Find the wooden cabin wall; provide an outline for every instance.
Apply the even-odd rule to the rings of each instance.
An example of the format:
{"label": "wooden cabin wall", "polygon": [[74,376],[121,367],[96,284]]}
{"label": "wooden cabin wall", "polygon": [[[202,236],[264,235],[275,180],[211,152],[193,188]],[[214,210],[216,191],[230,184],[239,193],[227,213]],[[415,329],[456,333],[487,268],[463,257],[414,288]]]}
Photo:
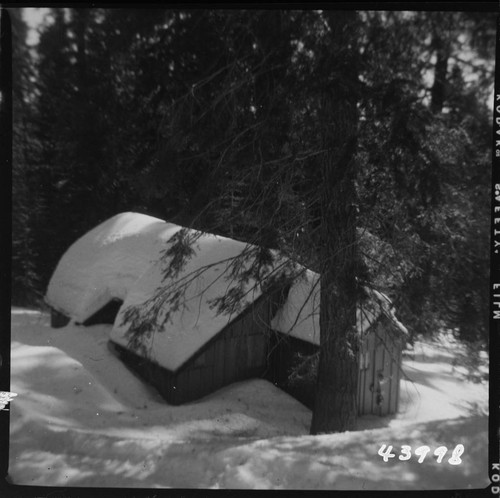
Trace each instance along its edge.
{"label": "wooden cabin wall", "polygon": [[184,403],[201,397],[231,383],[251,378],[261,377],[266,367],[268,345],[267,332],[267,323],[269,323],[269,301],[265,298],[259,300],[248,310],[231,323],[182,368],[175,374],[175,395],[174,404]]}
{"label": "wooden cabin wall", "polygon": [[[289,383],[289,373],[297,363],[297,354],[308,356],[318,351],[318,347],[307,342],[269,330],[269,324],[279,304],[276,295],[265,294],[203,347],[176,372],[172,372],[121,347],[117,347],[124,361],[156,387],[169,404],[177,405],[198,399],[234,382],[252,378],[264,377],[278,386],[312,409],[314,405],[315,384],[311,379]],[[402,340],[389,331],[390,325],[386,320],[381,320],[375,329],[368,333],[362,342],[360,352],[360,369],[358,379],[358,415],[371,414],[384,415],[397,412],[399,401],[399,389],[401,370]]]}
{"label": "wooden cabin wall", "polygon": [[123,360],[143,377],[155,386],[168,403],[177,405],[198,399],[222,387],[234,382],[263,376],[267,367],[268,345],[268,324],[274,311],[270,296],[266,295],[259,299],[203,347],[176,372],[172,372],[121,347],[117,347]]}
{"label": "wooden cabin wall", "polygon": [[[123,303],[122,300],[113,298],[105,305],[84,321],[81,325],[88,326],[99,324],[113,324],[120,309]],[[51,309],[51,327],[58,328],[66,326],[71,320],[68,316],[52,308]]]}
{"label": "wooden cabin wall", "polygon": [[85,326],[89,326],[99,324],[114,324],[117,315],[123,303],[123,300],[115,298],[113,298],[105,305],[84,321],[83,324]]}
{"label": "wooden cabin wall", "polygon": [[319,350],[318,346],[285,334],[271,331],[269,360],[270,366],[266,373],[266,378],[295,398],[307,407],[312,410],[314,403],[315,386],[314,383],[306,380],[298,380],[294,382],[290,382],[289,377],[291,373],[297,366],[300,361],[299,356],[303,358],[313,355]]}
{"label": "wooden cabin wall", "polygon": [[61,312],[58,311],[53,308],[51,308],[51,327],[54,328],[60,328],[64,327],[69,323],[71,319],[66,315]]}
{"label": "wooden cabin wall", "polygon": [[[279,289],[272,292],[267,292],[227,326],[224,330],[208,343],[176,373],[175,378],[164,392],[164,397],[172,399],[172,404],[180,404],[199,398],[231,383],[248,379],[263,377],[268,368],[269,336],[269,324],[286,295]],[[170,393],[175,392],[173,399]]]}

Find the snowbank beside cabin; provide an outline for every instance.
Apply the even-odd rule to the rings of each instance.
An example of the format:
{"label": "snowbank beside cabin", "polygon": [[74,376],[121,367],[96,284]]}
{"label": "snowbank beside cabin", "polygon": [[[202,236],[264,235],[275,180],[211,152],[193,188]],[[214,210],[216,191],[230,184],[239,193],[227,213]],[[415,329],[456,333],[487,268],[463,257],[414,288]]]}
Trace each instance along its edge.
{"label": "snowbank beside cabin", "polygon": [[45,299],[48,305],[79,322],[83,322],[106,304],[113,298],[124,300],[133,284],[158,258],[165,241],[182,228],[147,215],[128,212],[116,215],[93,229],[72,244],[60,260],[49,283]]}
{"label": "snowbank beside cabin", "polygon": [[[320,327],[319,323],[320,309],[320,283],[319,274],[306,269],[303,273],[292,285],[284,305],[280,308],[271,322],[271,326],[275,330],[319,346],[320,336]],[[407,329],[397,319],[389,298],[376,290],[364,288],[369,296],[369,300],[357,309],[357,327],[360,332],[366,332],[382,313],[388,317],[393,324],[403,334],[407,334]]]}

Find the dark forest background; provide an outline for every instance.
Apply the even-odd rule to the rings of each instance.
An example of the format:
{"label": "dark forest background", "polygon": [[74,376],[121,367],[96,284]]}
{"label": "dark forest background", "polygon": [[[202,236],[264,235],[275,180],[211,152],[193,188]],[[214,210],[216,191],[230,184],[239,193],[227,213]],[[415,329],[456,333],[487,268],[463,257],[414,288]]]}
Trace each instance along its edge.
{"label": "dark forest background", "polygon": [[321,166],[333,149],[352,158],[352,200],[346,208],[356,214],[356,279],[388,294],[412,336],[450,328],[475,351],[487,346],[491,161],[491,98],[494,78],[495,16],[484,12],[361,12],[343,19],[345,38],[336,37],[336,13],[311,10],[205,10],[51,8],[41,28],[39,43],[32,48],[25,43],[28,31],[20,9],[11,8],[14,79],[12,304],[40,306],[50,276],[63,252],[79,237],[99,223],[122,211],[136,211],[188,226],[282,251],[310,268],[319,270],[324,251],[318,250],[323,198]]}

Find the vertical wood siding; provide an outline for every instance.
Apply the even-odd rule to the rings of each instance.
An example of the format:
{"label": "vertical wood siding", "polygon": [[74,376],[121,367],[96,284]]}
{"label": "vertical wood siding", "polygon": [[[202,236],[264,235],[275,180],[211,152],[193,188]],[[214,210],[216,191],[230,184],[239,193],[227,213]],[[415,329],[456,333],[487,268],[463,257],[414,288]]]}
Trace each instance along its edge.
{"label": "vertical wood siding", "polygon": [[69,317],[62,313],[52,308],[51,309],[51,327],[54,328],[61,328],[66,326],[70,321],[70,317]]}
{"label": "vertical wood siding", "polygon": [[154,385],[167,402],[177,405],[198,399],[234,382],[257,377],[262,377],[267,367],[268,335],[267,325],[271,318],[270,296],[266,295],[261,298],[232,322],[220,333],[205,345],[176,372],[172,372],[121,347],[117,347],[123,360],[142,376]]}
{"label": "vertical wood siding", "polygon": [[401,352],[402,342],[384,327],[384,323],[380,323],[368,336],[366,340],[372,366],[361,374],[359,381],[363,383],[361,398],[359,405],[359,414],[376,414],[381,416],[397,412],[401,367]]}
{"label": "vertical wood siding", "polygon": [[[263,376],[312,409],[314,404],[315,385],[313,381],[289,382],[289,374],[297,363],[297,355],[308,356],[316,352],[318,347],[307,342],[272,331],[268,327],[277,305],[276,295],[264,295],[203,347],[175,373],[148,361],[121,347],[115,346],[125,362],[155,386],[168,403],[176,405],[196,400],[234,382]],[[402,341],[386,331],[383,322],[365,336],[360,346],[360,367],[358,379],[358,415],[369,414],[385,415],[397,412],[399,401],[399,389],[402,354]]]}

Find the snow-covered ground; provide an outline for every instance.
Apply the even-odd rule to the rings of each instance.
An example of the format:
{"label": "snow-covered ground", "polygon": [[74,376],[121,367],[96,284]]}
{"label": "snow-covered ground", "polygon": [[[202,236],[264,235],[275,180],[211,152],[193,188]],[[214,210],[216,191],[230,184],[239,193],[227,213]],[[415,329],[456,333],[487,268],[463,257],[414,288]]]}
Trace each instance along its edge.
{"label": "snow-covered ground", "polygon": [[[12,311],[12,360],[11,391],[18,394],[10,404],[11,429],[9,474],[13,483],[27,485],[164,488],[359,489],[422,489],[483,488],[488,485],[487,460],[488,399],[487,384],[468,382],[456,359],[456,346],[445,338],[438,344],[417,343],[411,357],[405,358],[404,369],[410,380],[402,380],[400,411],[396,416],[382,418],[373,416],[359,418],[359,430],[342,434],[308,436],[312,412],[265,380],[252,380],[227,387],[197,402],[177,407],[168,406],[152,388],[145,385],[114,356],[107,344],[110,326],[50,328],[48,314],[14,307]],[[454,448],[460,443],[464,448],[460,463],[454,466],[448,462]],[[395,456],[386,462],[377,452],[383,444],[392,445]],[[420,464],[414,450],[423,445],[429,446],[431,451]],[[441,445],[449,450],[439,464],[432,453]],[[411,459],[401,460],[403,444],[411,447]]]}

